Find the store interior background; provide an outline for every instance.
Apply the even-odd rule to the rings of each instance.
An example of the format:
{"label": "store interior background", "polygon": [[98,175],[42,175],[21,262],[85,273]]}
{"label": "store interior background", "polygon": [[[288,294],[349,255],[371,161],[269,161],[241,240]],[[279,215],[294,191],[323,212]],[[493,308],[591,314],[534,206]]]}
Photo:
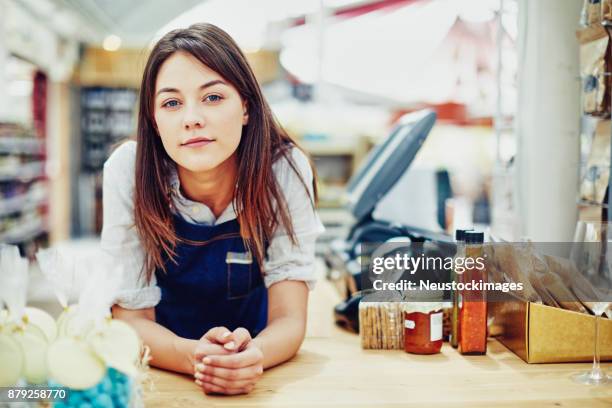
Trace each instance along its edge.
{"label": "store interior background", "polygon": [[[82,258],[96,248],[102,225],[102,166],[114,144],[135,134],[138,89],[148,50],[155,40],[171,29],[203,21],[218,25],[232,35],[246,53],[278,120],[313,157],[319,176],[321,218],[328,229],[318,242],[318,252],[323,252],[330,241],[346,234],[353,221],[344,201],[346,183],[372,147],[385,138],[395,121],[404,113],[430,107],[438,113],[437,123],[410,167],[415,182],[406,193],[405,202],[393,203],[402,222],[436,232],[475,225],[502,240],[571,241],[577,220],[600,220],[602,203],[580,199],[579,188],[589,152],[589,120],[581,120],[578,44],[575,36],[582,0],[303,0],[299,1],[265,0],[150,1],[92,0],[0,0],[0,243],[19,244],[23,254],[32,258],[37,249],[55,245]],[[435,174],[449,173],[452,199],[433,207],[438,189]]]}

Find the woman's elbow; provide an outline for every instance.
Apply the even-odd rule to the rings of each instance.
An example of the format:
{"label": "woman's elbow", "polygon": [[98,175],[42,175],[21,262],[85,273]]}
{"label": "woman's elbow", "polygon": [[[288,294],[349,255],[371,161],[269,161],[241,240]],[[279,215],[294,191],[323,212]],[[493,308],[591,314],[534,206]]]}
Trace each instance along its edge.
{"label": "woman's elbow", "polygon": [[306,333],[306,329],[307,325],[306,317],[304,315],[304,318],[294,319],[295,329],[293,330],[294,334],[295,344],[296,342],[295,354],[302,345],[304,341]]}
{"label": "woman's elbow", "polygon": [[149,308],[139,309],[127,309],[116,304],[111,307],[112,318],[122,320],[129,323],[130,321],[143,319],[155,321],[155,310],[153,307]]}

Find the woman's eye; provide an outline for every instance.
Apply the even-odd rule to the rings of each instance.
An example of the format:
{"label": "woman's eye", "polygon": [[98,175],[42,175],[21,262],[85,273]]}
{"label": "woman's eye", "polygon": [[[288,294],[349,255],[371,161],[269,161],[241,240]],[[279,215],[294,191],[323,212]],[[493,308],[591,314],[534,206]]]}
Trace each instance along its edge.
{"label": "woman's eye", "polygon": [[207,95],[204,100],[208,102],[218,102],[222,99],[221,96],[217,95]]}
{"label": "woman's eye", "polygon": [[168,101],[163,104],[162,103],[162,107],[177,107],[179,104],[180,103],[176,100],[171,100],[169,101]]}

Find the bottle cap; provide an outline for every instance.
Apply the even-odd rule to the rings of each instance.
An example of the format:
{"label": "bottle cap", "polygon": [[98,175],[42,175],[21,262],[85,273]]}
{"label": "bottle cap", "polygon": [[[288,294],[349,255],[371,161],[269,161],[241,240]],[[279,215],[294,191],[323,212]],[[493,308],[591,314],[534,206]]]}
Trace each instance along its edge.
{"label": "bottle cap", "polygon": [[465,239],[465,233],[474,230],[468,229],[457,229],[455,233],[455,240],[458,241],[464,241]]}
{"label": "bottle cap", "polygon": [[484,243],[484,233],[482,232],[469,231],[465,232],[464,237],[466,244],[480,244]]}

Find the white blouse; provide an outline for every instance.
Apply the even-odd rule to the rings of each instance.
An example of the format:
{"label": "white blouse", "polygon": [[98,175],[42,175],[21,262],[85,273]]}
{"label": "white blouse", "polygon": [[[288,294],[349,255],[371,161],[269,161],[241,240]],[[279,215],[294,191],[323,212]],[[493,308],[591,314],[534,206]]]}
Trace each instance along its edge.
{"label": "white blouse", "polygon": [[[161,293],[154,275],[148,285],[141,271],[144,260],[144,252],[134,225],[133,195],[135,184],[135,170],[136,142],[130,140],[117,148],[105,163],[103,177],[103,226],[101,240],[102,249],[123,264],[125,277],[123,287],[114,303],[129,309],[137,309],[153,307],[160,301]],[[296,147],[292,151],[292,157],[302,177],[309,188],[307,192],[287,161],[282,159],[273,164],[273,170],[281,189],[284,193],[298,244],[293,246],[287,233],[280,227],[275,232],[267,250],[267,255],[263,267],[265,284],[268,288],[275,283],[284,280],[304,280],[310,289],[314,288],[315,278],[314,269],[315,245],[316,237],[324,231],[323,225],[311,205],[313,175],[307,157]],[[167,176],[173,192],[173,203],[176,211],[188,222],[204,225],[216,225],[236,218],[234,207],[230,204],[217,220],[208,206],[185,198],[180,191],[180,183],[176,170]]]}

